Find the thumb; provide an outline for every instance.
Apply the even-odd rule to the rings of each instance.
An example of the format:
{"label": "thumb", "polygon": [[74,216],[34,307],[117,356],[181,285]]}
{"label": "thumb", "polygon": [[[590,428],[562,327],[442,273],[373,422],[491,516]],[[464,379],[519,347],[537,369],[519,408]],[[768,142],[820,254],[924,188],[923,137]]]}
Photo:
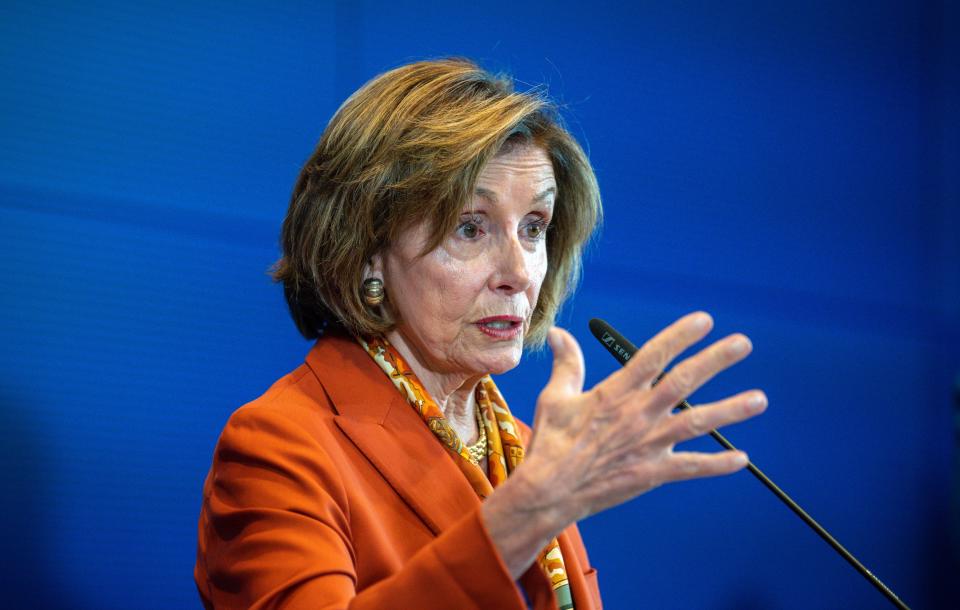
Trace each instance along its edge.
{"label": "thumb", "polygon": [[555,392],[561,395],[580,394],[583,390],[585,371],[585,365],[581,349],[575,338],[567,331],[558,327],[552,327],[548,333],[547,340],[553,354],[553,363],[551,376],[544,390],[551,394]]}

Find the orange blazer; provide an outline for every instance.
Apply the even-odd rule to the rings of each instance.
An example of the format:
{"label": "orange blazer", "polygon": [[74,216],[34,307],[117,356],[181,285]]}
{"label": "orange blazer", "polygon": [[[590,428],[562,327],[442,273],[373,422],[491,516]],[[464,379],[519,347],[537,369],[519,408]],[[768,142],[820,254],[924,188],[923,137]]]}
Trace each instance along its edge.
{"label": "orange blazer", "polygon": [[[494,548],[481,518],[479,499],[447,451],[362,348],[351,337],[328,335],[317,342],[301,366],[275,383],[264,395],[234,412],[223,430],[203,490],[195,580],[206,608],[256,608],[446,610],[527,608],[522,595]],[[601,609],[598,585],[575,524],[558,536],[577,610]],[[549,583],[536,562],[520,579],[532,607],[538,610],[557,608]]]}

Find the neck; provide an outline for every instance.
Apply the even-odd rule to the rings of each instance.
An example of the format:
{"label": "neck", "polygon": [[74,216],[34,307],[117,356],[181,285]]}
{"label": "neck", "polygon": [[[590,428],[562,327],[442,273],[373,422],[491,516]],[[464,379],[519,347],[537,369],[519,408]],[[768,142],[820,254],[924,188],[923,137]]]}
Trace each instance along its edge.
{"label": "neck", "polygon": [[475,415],[475,390],[483,375],[443,372],[434,370],[424,364],[424,360],[399,331],[394,330],[386,332],[386,338],[400,354],[416,375],[430,395],[440,408],[451,427],[457,432],[463,442],[469,444],[475,442],[479,435]]}

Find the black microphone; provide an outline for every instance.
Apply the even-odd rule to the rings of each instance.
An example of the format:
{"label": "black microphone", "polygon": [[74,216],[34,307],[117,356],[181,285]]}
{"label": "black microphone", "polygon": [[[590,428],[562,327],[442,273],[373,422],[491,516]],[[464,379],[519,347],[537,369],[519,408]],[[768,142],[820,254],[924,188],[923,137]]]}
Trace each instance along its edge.
{"label": "black microphone", "polygon": [[[906,604],[871,572],[792,499],[751,462],[747,462],[747,469],[776,496],[887,598],[892,603],[902,610],[910,610]],[[595,318],[590,320],[589,327],[592,333],[619,362],[625,366],[633,355],[637,352],[638,348],[603,320]],[[727,450],[736,450],[735,446],[714,429],[709,434]],[[693,408],[685,399],[675,407],[679,410],[685,410]],[[654,381],[654,386],[667,372],[663,372]]]}

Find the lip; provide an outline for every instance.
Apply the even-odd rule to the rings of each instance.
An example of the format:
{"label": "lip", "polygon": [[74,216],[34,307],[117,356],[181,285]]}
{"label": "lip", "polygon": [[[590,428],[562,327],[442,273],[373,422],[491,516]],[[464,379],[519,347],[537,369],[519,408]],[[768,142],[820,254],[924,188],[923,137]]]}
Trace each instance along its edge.
{"label": "lip", "polygon": [[[492,338],[500,340],[509,340],[517,338],[523,331],[523,318],[516,316],[501,315],[482,318],[474,323],[480,331]],[[508,322],[512,325],[506,328],[494,328],[487,325],[492,322]]]}

